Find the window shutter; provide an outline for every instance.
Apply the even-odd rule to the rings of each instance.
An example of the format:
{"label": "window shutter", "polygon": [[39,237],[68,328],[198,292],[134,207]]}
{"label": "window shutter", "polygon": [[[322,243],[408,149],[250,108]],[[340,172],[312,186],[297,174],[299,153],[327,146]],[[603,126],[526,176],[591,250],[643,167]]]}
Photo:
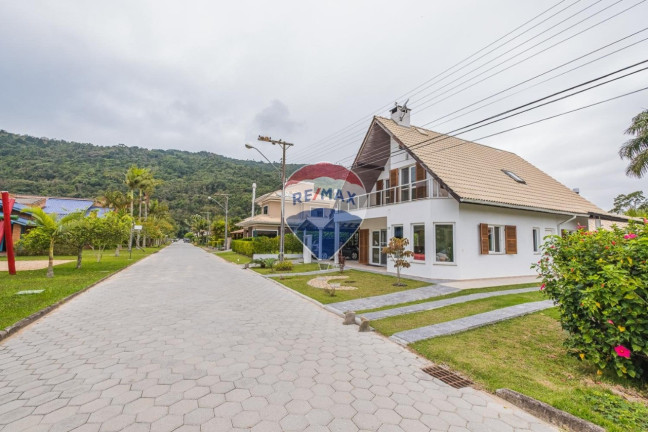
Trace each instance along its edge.
{"label": "window shutter", "polygon": [[376,184],[376,190],[379,191],[383,190],[383,186],[384,182],[381,178],[381,180],[378,180]]}
{"label": "window shutter", "polygon": [[489,254],[488,228],[488,224],[481,223],[479,226],[480,238],[480,253],[483,254]]}
{"label": "window shutter", "polygon": [[517,241],[516,226],[505,226],[505,236],[506,254],[517,254]]}
{"label": "window shutter", "polygon": [[427,184],[424,180],[426,179],[426,170],[420,163],[416,163],[416,196],[418,199],[427,198]]}
{"label": "window shutter", "polygon": [[389,193],[389,202],[392,203],[397,202],[398,200],[397,194],[398,190],[398,169],[394,169],[390,170],[390,185],[391,189]]}

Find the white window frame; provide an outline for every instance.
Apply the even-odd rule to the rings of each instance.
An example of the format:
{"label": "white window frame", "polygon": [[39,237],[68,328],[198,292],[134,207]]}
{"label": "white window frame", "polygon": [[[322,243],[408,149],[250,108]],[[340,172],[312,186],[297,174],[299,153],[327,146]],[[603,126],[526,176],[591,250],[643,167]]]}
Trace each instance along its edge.
{"label": "white window frame", "polygon": [[532,245],[534,254],[540,254],[540,248],[542,241],[541,236],[541,232],[539,227],[533,227],[532,230]]}
{"label": "white window frame", "polygon": [[[415,181],[416,175],[416,165],[411,165],[404,167],[399,168],[399,187],[401,202],[408,202],[413,200],[413,190],[412,185]],[[408,170],[409,183],[401,183],[403,170]],[[406,200],[403,199],[403,190],[407,191],[408,199]]]}
{"label": "white window frame", "polygon": [[495,245],[495,241],[493,241],[493,249],[491,249],[491,245],[489,241],[489,255],[499,255],[506,254],[505,239],[505,225],[497,225],[493,224],[493,225],[489,224],[488,226],[489,238],[490,241],[491,235],[491,229],[493,234],[493,238],[495,238],[494,234],[496,233],[495,228],[499,228],[499,236],[498,240],[500,249],[500,251],[496,251]]}
{"label": "white window frame", "polygon": [[[415,242],[414,241],[414,226],[423,226],[424,236],[427,236],[426,229],[426,224],[423,222],[419,222],[410,224],[410,243],[412,247],[412,251],[414,251]],[[413,255],[411,262],[415,263],[419,263],[423,264],[427,262],[428,258],[428,253],[424,238],[424,245],[423,245],[425,252],[424,251],[425,259],[421,260],[419,259],[415,259]]]}
{"label": "white window frame", "polygon": [[[456,233],[456,222],[435,222],[433,225],[433,250],[434,256],[433,265],[444,265],[457,266],[457,251],[455,247],[456,243],[457,234]],[[448,225],[452,226],[452,230],[453,236],[452,235],[453,257],[453,261],[436,261],[436,227],[438,225]]]}

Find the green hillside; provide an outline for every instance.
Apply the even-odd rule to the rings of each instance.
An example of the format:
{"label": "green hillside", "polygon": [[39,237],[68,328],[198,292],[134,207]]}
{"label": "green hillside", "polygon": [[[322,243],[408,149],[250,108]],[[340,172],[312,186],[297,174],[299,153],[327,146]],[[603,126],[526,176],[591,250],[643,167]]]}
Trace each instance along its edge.
{"label": "green hillside", "polygon": [[[167,202],[175,220],[181,222],[192,214],[210,211],[213,219],[216,213],[223,214],[217,205],[207,200],[207,196],[219,193],[230,193],[230,217],[240,219],[249,216],[251,205],[251,183],[257,182],[257,196],[280,187],[281,182],[277,171],[267,163],[234,159],[207,152],[194,153],[176,150],[152,150],[122,145],[104,147],[95,145],[19,135],[0,130],[0,189],[19,194],[97,198],[110,189],[127,190],[123,182],[126,170],[132,165],[151,168],[155,177],[164,181],[154,192],[153,197]],[[299,166],[290,164],[287,168],[288,175]]]}

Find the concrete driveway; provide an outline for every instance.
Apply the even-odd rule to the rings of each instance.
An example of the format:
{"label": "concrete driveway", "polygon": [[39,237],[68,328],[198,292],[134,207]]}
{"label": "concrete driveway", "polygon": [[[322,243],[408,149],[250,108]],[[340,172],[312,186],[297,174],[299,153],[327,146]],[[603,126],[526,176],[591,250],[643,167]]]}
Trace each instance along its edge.
{"label": "concrete driveway", "polygon": [[187,244],[174,244],[88,291],[6,341],[0,343],[0,430],[5,431],[268,431],[484,431],[511,432],[556,430],[531,416],[483,392],[470,389],[455,390],[419,371],[426,361],[377,334],[357,332],[357,326],[343,326],[338,317],[263,278]]}

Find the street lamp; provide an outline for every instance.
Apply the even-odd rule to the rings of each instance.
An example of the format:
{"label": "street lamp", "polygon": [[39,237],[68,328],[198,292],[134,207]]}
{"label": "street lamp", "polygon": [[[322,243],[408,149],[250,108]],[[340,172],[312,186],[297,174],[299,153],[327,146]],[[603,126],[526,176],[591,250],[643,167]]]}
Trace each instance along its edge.
{"label": "street lamp", "polygon": [[225,233],[224,246],[224,250],[227,250],[228,228],[228,208],[229,194],[221,193],[218,194],[218,196],[223,196],[225,199],[225,206],[224,206],[219,202],[215,199],[210,196],[208,196],[208,200],[214,201],[218,205],[225,210]]}
{"label": "street lamp", "polygon": [[[282,147],[282,162],[280,174],[281,174],[282,191],[281,200],[281,215],[279,255],[279,261],[283,263],[284,257],[284,248],[285,226],[285,194],[286,174],[285,176],[286,149],[294,145],[294,144],[286,142],[282,140],[274,140],[269,137],[259,135],[258,140],[260,141],[269,142],[274,145],[278,145]],[[276,169],[278,169],[262,152],[255,147],[249,144],[245,144],[246,149],[254,149]]]}

